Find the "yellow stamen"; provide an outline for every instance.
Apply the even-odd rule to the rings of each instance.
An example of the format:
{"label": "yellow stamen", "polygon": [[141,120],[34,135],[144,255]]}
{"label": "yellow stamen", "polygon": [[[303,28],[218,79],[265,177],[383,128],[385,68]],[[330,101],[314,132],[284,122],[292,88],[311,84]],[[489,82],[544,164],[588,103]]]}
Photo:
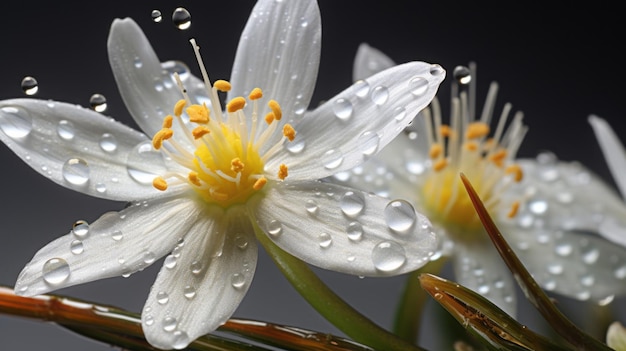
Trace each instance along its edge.
{"label": "yellow stamen", "polygon": [[275,117],[274,113],[270,112],[265,115],[265,120],[267,124],[271,124],[274,121]]}
{"label": "yellow stamen", "polygon": [[227,112],[232,113],[242,109],[245,105],[246,101],[243,97],[234,97],[227,105]]}
{"label": "yellow stamen", "polygon": [[165,191],[167,189],[168,185],[166,181],[161,177],[155,177],[153,180],[153,187],[161,191]]}
{"label": "yellow stamen", "polygon": [[180,117],[184,108],[186,104],[186,102],[184,99],[180,99],[175,105],[174,110],[174,115],[178,117]]}
{"label": "yellow stamen", "polygon": [[166,128],[158,131],[154,136],[152,140],[152,144],[155,149],[159,150],[162,146],[163,141],[168,139],[172,137],[173,133],[174,132],[170,129]]}
{"label": "yellow stamen", "polygon": [[201,184],[200,180],[198,176],[198,173],[194,171],[191,171],[188,175],[188,180],[193,184],[199,187]]}
{"label": "yellow stamen", "polygon": [[213,87],[214,87],[218,90],[223,92],[227,92],[231,90],[231,85],[228,81],[222,80],[218,80],[213,83]]}
{"label": "yellow stamen", "polygon": [[164,119],[163,121],[162,128],[168,128],[168,129],[172,127],[173,119],[174,118],[170,115],[167,115]]}
{"label": "yellow stamen", "polygon": [[283,135],[288,138],[289,141],[293,141],[296,135],[296,132],[294,128],[289,124],[285,124],[283,128]]}
{"label": "yellow stamen", "polygon": [[447,166],[447,160],[442,158],[443,159],[440,159],[433,164],[433,170],[437,172],[442,170],[443,169]]}
{"label": "yellow stamen", "polygon": [[466,134],[466,138],[469,139],[475,139],[484,137],[488,135],[490,130],[489,126],[486,124],[482,122],[472,122],[474,123],[470,123],[467,127]]}
{"label": "yellow stamen", "polygon": [[198,139],[209,133],[210,133],[210,131],[208,127],[204,126],[199,126],[195,128],[191,132],[194,138],[194,139]]}
{"label": "yellow stamen", "polygon": [[249,95],[249,99],[252,100],[256,100],[262,98],[263,94],[262,90],[259,88],[254,88],[250,94]]}
{"label": "yellow stamen", "polygon": [[452,131],[450,127],[447,125],[441,125],[439,132],[440,132],[441,136],[446,137],[448,137],[452,135]]}
{"label": "yellow stamen", "polygon": [[201,124],[205,124],[209,122],[209,111],[205,104],[201,105],[197,105],[197,104],[189,106],[186,111],[189,116],[190,122]]}
{"label": "yellow stamen", "polygon": [[434,144],[430,146],[429,155],[431,159],[435,159],[439,157],[442,153],[443,152],[443,148],[442,145],[438,144]]}
{"label": "yellow stamen", "polygon": [[231,160],[231,170],[236,173],[237,173],[241,172],[244,168],[244,164],[239,158],[235,158]]}
{"label": "yellow stamen", "polygon": [[508,166],[505,171],[506,174],[513,174],[515,182],[520,182],[523,178],[523,172],[520,166],[516,164],[514,164]]}
{"label": "yellow stamen", "polygon": [[284,164],[280,164],[278,174],[278,178],[281,178],[279,179],[284,180],[288,175],[288,167]]}
{"label": "yellow stamen", "polygon": [[478,150],[478,144],[475,142],[471,141],[464,143],[464,148],[469,151],[474,151]]}
{"label": "yellow stamen", "polygon": [[265,177],[261,177],[254,183],[253,188],[253,189],[258,191],[258,190],[262,189],[267,182],[267,180]]}
{"label": "yellow stamen", "polygon": [[503,162],[507,155],[507,151],[503,149],[496,152],[489,157],[489,161],[490,160],[495,164],[498,166],[502,166]]}
{"label": "yellow stamen", "polygon": [[510,210],[507,215],[508,218],[512,218],[515,217],[519,209],[520,204],[519,201],[515,201],[512,205]]}
{"label": "yellow stamen", "polygon": [[269,100],[268,105],[272,111],[276,120],[280,120],[282,117],[282,111],[280,106],[277,101],[273,100]]}

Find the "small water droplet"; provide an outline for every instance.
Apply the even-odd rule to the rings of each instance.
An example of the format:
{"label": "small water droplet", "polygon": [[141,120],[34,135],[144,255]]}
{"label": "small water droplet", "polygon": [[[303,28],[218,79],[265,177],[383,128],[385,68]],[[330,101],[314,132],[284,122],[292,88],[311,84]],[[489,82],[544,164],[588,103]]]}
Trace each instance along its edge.
{"label": "small water droplet", "polygon": [[366,97],[369,92],[370,88],[369,84],[365,81],[363,80],[359,80],[353,84],[355,92],[355,93],[359,98],[363,98]]}
{"label": "small water droplet", "polygon": [[361,192],[348,191],[341,197],[340,202],[340,207],[342,211],[346,216],[351,217],[355,217],[360,214],[363,210],[365,206],[365,198]]}
{"label": "small water droplet", "polygon": [[38,84],[37,80],[33,77],[29,76],[27,76],[22,79],[21,83],[21,87],[23,91],[26,95],[33,95],[37,93],[38,91]]}
{"label": "small water droplet", "polygon": [[332,244],[332,237],[327,233],[320,233],[318,236],[318,243],[320,247],[324,249],[330,247]]}
{"label": "small water droplet", "polygon": [[64,140],[68,140],[68,141],[73,139],[75,135],[75,131],[73,123],[69,121],[65,120],[60,120],[57,126],[57,133],[60,138]]}
{"label": "small water droplet", "polygon": [[143,259],[144,263],[149,264],[153,263],[155,261],[156,257],[154,253],[149,251],[145,251],[143,254]]}
{"label": "small water droplet", "polygon": [[413,77],[409,82],[409,88],[412,95],[416,97],[419,97],[423,95],[427,92],[429,87],[429,83],[428,80],[422,77]]}
{"label": "small water droplet", "polygon": [[326,169],[334,169],[340,166],[343,161],[343,155],[340,150],[336,149],[332,149],[327,151],[321,156],[322,163]]}
{"label": "small water droplet", "polygon": [[238,248],[242,250],[246,249],[248,246],[248,241],[245,237],[241,235],[237,235],[235,239],[235,243]]}
{"label": "small water droplet", "polygon": [[245,282],[245,277],[243,274],[239,273],[234,273],[231,278],[231,282],[232,286],[236,289],[240,289],[244,286]]}
{"label": "small water droplet", "polygon": [[186,299],[193,299],[196,295],[196,291],[195,287],[188,285],[184,287],[183,293]]}
{"label": "small water droplet", "polygon": [[268,227],[268,233],[273,236],[275,237],[280,235],[282,232],[282,223],[277,220],[273,220],[269,222]]}
{"label": "small water droplet", "polygon": [[92,109],[97,112],[104,112],[107,108],[107,101],[105,97],[101,94],[94,94],[89,98],[89,103]]}
{"label": "small water droplet", "polygon": [[555,252],[560,256],[565,257],[570,255],[573,251],[573,247],[570,243],[566,242],[565,243],[557,244],[555,247]]}
{"label": "small water droplet", "polygon": [[305,146],[305,141],[301,139],[299,140],[297,139],[293,141],[295,142],[286,143],[285,146],[288,151],[293,154],[297,154],[303,151]]}
{"label": "small water droplet", "polygon": [[138,144],[129,154],[127,160],[127,170],[130,176],[139,183],[146,184],[152,184],[153,179],[158,175],[166,173],[166,169],[163,158],[161,153],[153,149],[151,141],[145,141]]}
{"label": "small water droplet", "polygon": [[104,151],[109,153],[114,152],[117,148],[117,141],[115,137],[112,134],[108,133],[103,133],[101,137],[99,143],[100,148]]}
{"label": "small water droplet", "polygon": [[551,263],[547,265],[547,269],[550,274],[558,275],[564,272],[564,268],[561,264],[557,263]]}
{"label": "small water droplet", "polygon": [[399,243],[388,241],[384,241],[375,246],[372,252],[372,261],[376,269],[377,269],[383,272],[392,272],[400,268],[405,263],[406,259],[404,248]]}
{"label": "small water droplet", "polygon": [[597,248],[593,247],[595,248],[587,248],[582,252],[581,253],[584,264],[585,263],[590,265],[596,263],[600,256],[600,252]]}
{"label": "small water droplet", "polygon": [[[172,77],[177,73],[179,77],[184,83],[190,76],[190,70],[188,66],[183,62],[176,60],[172,60],[161,63],[161,67],[165,73]],[[203,88],[205,85],[200,86]]]}
{"label": "small water droplet", "polygon": [[201,273],[203,268],[202,263],[197,261],[193,261],[190,266],[190,267],[192,274],[197,275]]}
{"label": "small water droplet", "polygon": [[393,115],[396,121],[402,121],[406,116],[406,111],[404,107],[398,106],[400,107],[396,107],[393,112]]}
{"label": "small water droplet", "polygon": [[343,98],[342,98],[335,100],[333,107],[333,111],[336,117],[343,121],[347,121],[352,115],[353,109],[352,103],[350,101]]}
{"label": "small water droplet", "polygon": [[616,268],[613,273],[615,277],[616,278],[621,280],[626,278],[626,264]]}
{"label": "small water droplet", "polygon": [[171,269],[175,267],[177,263],[177,257],[171,254],[167,256],[164,261],[164,266],[169,269]]}
{"label": "small water droplet", "polygon": [[5,106],[0,109],[0,129],[8,136],[14,139],[20,139],[26,137],[32,131],[32,118],[29,112],[21,107]]}
{"label": "small water droplet", "polygon": [[180,30],[185,30],[191,27],[191,14],[185,8],[179,7],[174,10],[174,11],[172,15],[172,21],[176,27]]}
{"label": "small water droplet", "polygon": [[443,294],[438,292],[437,292],[432,296],[437,300],[441,300],[443,298]]}
{"label": "small water droplet", "polygon": [[459,85],[466,85],[470,83],[472,79],[471,72],[469,68],[468,67],[459,65],[454,68],[453,72],[453,76]]}
{"label": "small water droplet", "polygon": [[153,11],[152,9],[151,16],[152,20],[156,23],[158,23],[162,21],[162,14],[160,10],[156,9],[154,9]]}
{"label": "small water droplet", "polygon": [[123,235],[121,231],[120,230],[116,230],[111,234],[111,238],[116,241],[119,241],[123,239]]}
{"label": "small water droplet", "polygon": [[167,304],[169,300],[169,295],[165,292],[161,291],[157,293],[156,298],[158,303],[162,305],[163,305]]}
{"label": "small water droplet", "polygon": [[70,268],[68,263],[64,259],[60,258],[52,258],[45,262],[43,266],[42,272],[44,281],[49,284],[53,285],[57,285],[63,283],[69,278],[70,274]]}
{"label": "small water droplet", "polygon": [[88,182],[89,178],[89,174],[90,170],[87,162],[82,159],[78,158],[69,158],[64,164],[62,168],[62,174],[64,179],[68,182],[75,185],[83,185]]}
{"label": "small water droplet", "polygon": [[370,156],[374,154],[378,149],[380,139],[377,133],[370,131],[366,131],[359,136],[358,141],[359,148],[364,156]]}
{"label": "small water droplet", "polygon": [[376,105],[380,106],[386,103],[388,99],[389,95],[388,89],[384,86],[378,86],[373,89],[373,90],[371,94],[371,99]]}
{"label": "small water droplet", "polygon": [[144,318],[144,322],[146,326],[150,326],[154,324],[154,317],[151,315],[146,315]]}
{"label": "small water droplet", "polygon": [[142,61],[139,57],[135,57],[134,62],[134,66],[139,69],[140,68],[143,66],[143,62]]}
{"label": "small water droplet", "polygon": [[84,245],[83,245],[82,241],[78,240],[73,240],[70,245],[70,249],[72,253],[77,255],[83,253],[84,249]]}
{"label": "small water droplet", "polygon": [[183,331],[178,330],[174,332],[174,337],[172,342],[172,346],[173,348],[178,350],[186,348],[189,344],[191,340],[190,339],[188,335],[188,334]]}
{"label": "small water droplet", "polygon": [[105,193],[107,189],[105,184],[103,183],[97,183],[95,187],[96,191],[99,193]]}
{"label": "small water droplet", "polygon": [[404,200],[393,200],[384,208],[384,217],[389,228],[396,232],[401,233],[407,232],[414,224],[417,218],[413,206],[408,202]]}
{"label": "small water droplet", "polygon": [[162,323],[163,329],[164,331],[171,332],[175,330],[177,326],[177,322],[176,318],[168,316],[164,318]]}
{"label": "small water droplet", "polygon": [[86,238],[89,233],[89,225],[87,221],[83,220],[79,220],[74,223],[72,227],[72,231],[73,235],[80,239],[82,239]]}
{"label": "small water droplet", "polygon": [[363,235],[363,230],[362,225],[358,222],[350,222],[348,226],[346,232],[349,239],[349,240],[354,241],[358,241],[362,239]]}
{"label": "small water droplet", "polygon": [[546,201],[540,200],[535,200],[531,202],[528,204],[530,211],[535,214],[538,215],[544,214],[548,209],[548,204]]}

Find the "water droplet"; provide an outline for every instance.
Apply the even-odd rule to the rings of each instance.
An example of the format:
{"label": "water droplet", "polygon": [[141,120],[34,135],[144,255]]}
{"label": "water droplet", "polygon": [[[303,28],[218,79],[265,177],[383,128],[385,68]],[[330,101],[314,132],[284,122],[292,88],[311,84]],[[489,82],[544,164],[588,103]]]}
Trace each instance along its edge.
{"label": "water droplet", "polygon": [[157,293],[156,298],[158,303],[162,305],[167,304],[169,300],[169,295],[165,292],[161,291]]}
{"label": "water droplet", "polygon": [[236,289],[240,289],[244,286],[245,282],[245,277],[243,274],[239,273],[234,273],[231,278],[231,282],[232,286]]}
{"label": "water droplet", "polygon": [[145,251],[143,254],[143,260],[146,264],[150,264],[154,262],[156,258],[155,254],[149,251]]}
{"label": "water droplet", "polygon": [[248,246],[248,241],[245,237],[241,235],[237,235],[235,239],[235,243],[238,248],[242,250],[246,249]]}
{"label": "water droplet", "polygon": [[434,65],[431,65],[429,72],[432,76],[439,76],[445,74],[445,70],[439,65],[437,64],[432,64]]}
{"label": "water droplet", "polygon": [[584,286],[589,287],[593,285],[595,281],[595,279],[593,275],[585,275],[581,277],[580,278],[580,283]]}
{"label": "water droplet", "polygon": [[96,191],[99,193],[105,193],[107,189],[105,184],[103,183],[97,183],[95,187]]}
{"label": "water droplet", "polygon": [[186,299],[193,299],[196,295],[196,291],[195,287],[188,285],[184,287],[183,293]]}
{"label": "water droplet", "polygon": [[596,248],[587,248],[581,253],[583,261],[584,262],[590,265],[596,263],[598,259],[600,256],[600,251]]}
{"label": "water droplet", "polygon": [[346,230],[349,240],[354,241],[358,241],[362,239],[363,235],[363,230],[362,225],[358,222],[350,222]]}
{"label": "water droplet", "polygon": [[135,57],[134,62],[134,66],[139,69],[140,68],[143,66],[143,62],[142,61],[139,57]]}
{"label": "water droplet", "polygon": [[25,138],[32,130],[32,118],[29,112],[21,107],[5,106],[0,109],[0,129],[8,136],[15,139]]}
{"label": "water droplet", "polygon": [[623,265],[615,269],[613,273],[615,277],[616,278],[621,280],[626,278],[626,264]]}
{"label": "water droplet", "polygon": [[154,324],[154,317],[151,315],[146,315],[144,318],[144,322],[146,326],[150,326]]}
{"label": "water droplet", "polygon": [[315,214],[318,212],[319,208],[318,203],[313,200],[307,200],[305,206],[307,212],[311,214]]}
{"label": "water droplet", "polygon": [[73,235],[80,239],[82,239],[86,238],[89,233],[89,225],[87,221],[81,220],[79,220],[74,223],[72,227],[72,231]]}
{"label": "water droplet", "polygon": [[189,344],[191,340],[190,339],[188,335],[183,331],[178,330],[174,332],[174,337],[172,342],[172,346],[173,348],[178,350],[186,348]]}
{"label": "water droplet", "polygon": [[412,95],[416,97],[419,97],[423,95],[427,92],[429,87],[429,83],[428,80],[422,77],[413,77],[409,82],[409,88]]}
{"label": "water droplet", "polygon": [[363,98],[366,97],[369,92],[370,88],[369,84],[365,81],[363,80],[359,80],[353,84],[355,92],[355,93],[359,98]]}
{"label": "water droplet", "polygon": [[73,139],[75,135],[75,131],[74,126],[71,121],[64,120],[60,120],[57,126],[57,133],[60,138],[68,141]]}
{"label": "water droplet", "polygon": [[301,139],[299,140],[297,139],[293,141],[295,142],[286,143],[286,148],[290,153],[295,154],[302,152],[305,146],[305,141]]}
{"label": "water droplet", "polygon": [[197,275],[201,273],[203,268],[202,263],[197,261],[193,261],[190,266],[190,267],[192,274]]}
{"label": "water droplet", "polygon": [[129,154],[127,160],[127,170],[130,176],[139,183],[146,184],[152,184],[153,179],[158,175],[165,173],[166,169],[163,158],[161,153],[153,149],[151,141],[145,141],[138,144]]}
{"label": "water droplet", "polygon": [[52,258],[45,262],[43,266],[42,272],[44,281],[49,284],[53,285],[57,285],[62,283],[68,279],[70,275],[70,268],[68,263],[64,259],[60,258]]}
{"label": "water droplet", "polygon": [[321,159],[323,164],[326,169],[334,169],[340,166],[343,161],[343,155],[340,150],[336,149],[332,149],[327,151],[323,154]]}
{"label": "water droplet", "polygon": [[103,95],[99,94],[94,94],[89,98],[89,103],[92,109],[97,112],[104,112],[107,108],[107,103],[106,99]]}
{"label": "water droplet", "polygon": [[615,295],[610,295],[597,301],[598,305],[602,306],[606,306],[612,302],[614,301]]}
{"label": "water droplet", "polygon": [[70,249],[72,253],[77,255],[82,253],[84,250],[84,246],[81,240],[73,240],[70,245]]}
{"label": "water droplet", "polygon": [[396,121],[402,121],[406,116],[406,112],[405,108],[400,106],[401,107],[396,107],[393,112],[393,115]]}
{"label": "water droplet", "polygon": [[359,148],[364,156],[370,156],[374,154],[378,149],[380,139],[377,133],[370,131],[366,131],[359,136],[358,141]]}
{"label": "water droplet", "polygon": [[409,230],[414,224],[417,218],[413,206],[408,202],[404,200],[393,200],[384,208],[384,217],[389,228],[398,233],[403,233]]}
{"label": "water droplet", "polygon": [[375,246],[372,252],[372,261],[376,269],[377,269],[383,272],[392,272],[400,268],[405,263],[406,259],[404,248],[396,242],[384,241]]}
{"label": "water droplet", "polygon": [[531,202],[528,205],[531,212],[537,215],[539,215],[543,214],[547,211],[548,207],[548,203],[546,201],[540,200],[535,200]]}
{"label": "water droplet", "polygon": [[282,232],[282,223],[277,220],[273,220],[269,222],[268,227],[268,233],[273,236],[275,237],[280,235]]}
{"label": "water droplet", "polygon": [[556,275],[563,273],[564,269],[564,268],[561,264],[557,263],[551,263],[547,265],[547,269],[549,273]]}
{"label": "water droplet", "polygon": [[152,20],[156,23],[158,23],[162,21],[162,14],[160,10],[156,9],[154,9],[153,11],[152,9],[151,16]]}
{"label": "water droplet", "polygon": [[89,179],[89,167],[85,161],[79,158],[71,158],[65,162],[62,168],[62,174],[64,179],[68,182],[75,185],[84,185]]}
{"label": "water droplet", "polygon": [[363,194],[360,192],[347,191],[341,198],[340,201],[340,207],[342,211],[346,216],[350,217],[354,217],[360,214],[365,206],[365,200]]}
{"label": "water droplet", "polygon": [[388,89],[386,87],[382,86],[378,86],[373,89],[373,90],[371,94],[371,98],[374,103],[379,106],[380,106],[386,103],[388,99],[389,95]]}
{"label": "water droplet", "polygon": [[123,239],[123,235],[121,231],[120,230],[116,230],[111,234],[111,238],[116,241],[119,241]]}
{"label": "water droplet", "polygon": [[21,83],[21,87],[23,91],[26,95],[33,95],[37,93],[38,91],[38,84],[37,80],[33,77],[29,76],[27,76],[22,79]]}
{"label": "water droplet", "polygon": [[[161,63],[161,67],[164,72],[172,77],[177,73],[179,77],[184,83],[190,76],[190,70],[188,66],[183,62],[176,60],[172,60]],[[204,85],[201,86],[204,87]]]}
{"label": "water droplet", "polygon": [[352,115],[353,109],[352,103],[348,100],[341,98],[336,100],[333,106],[333,111],[336,117],[343,121],[345,121],[349,119]]}
{"label": "water droplet", "polygon": [[327,233],[322,233],[318,235],[318,242],[320,247],[323,248],[327,248],[331,246],[332,242],[332,237]]}
{"label": "water droplet", "polygon": [[555,247],[555,252],[560,256],[565,257],[570,255],[573,251],[573,247],[570,243],[566,242],[558,244]]}
{"label": "water droplet", "polygon": [[177,322],[176,318],[167,316],[169,317],[165,317],[162,323],[163,329],[164,331],[171,332],[175,330],[177,326]]}
{"label": "water droplet", "polygon": [[191,15],[185,8],[179,7],[174,10],[174,11],[172,15],[172,21],[177,28],[181,30],[185,30],[189,28],[191,24]]}
{"label": "water droplet", "polygon": [[117,148],[117,141],[115,137],[112,134],[108,133],[103,133],[101,137],[99,143],[100,148],[104,151],[109,153],[114,152]]}
{"label": "water droplet", "polygon": [[470,83],[472,79],[471,72],[469,68],[465,66],[460,66],[455,67],[453,71],[453,76],[459,85],[466,85]]}

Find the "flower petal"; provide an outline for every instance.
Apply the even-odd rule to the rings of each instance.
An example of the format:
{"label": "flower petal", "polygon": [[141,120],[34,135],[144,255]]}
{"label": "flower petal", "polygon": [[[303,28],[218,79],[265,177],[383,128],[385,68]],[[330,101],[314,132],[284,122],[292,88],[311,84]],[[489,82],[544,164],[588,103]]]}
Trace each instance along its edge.
{"label": "flower petal", "polygon": [[163,118],[171,112],[176,102],[183,97],[168,70],[164,70],[148,40],[138,25],[130,18],[124,19],[115,19],[111,27],[107,44],[110,64],[119,90],[126,106],[135,121],[147,135],[152,136],[161,128]]}
{"label": "flower petal", "polygon": [[262,89],[265,96],[278,101],[285,116],[280,122],[285,123],[299,115],[303,114],[310,101],[317,77],[321,46],[321,21],[317,2],[311,0],[293,1],[260,0],[256,4],[242,33],[233,65],[231,78],[232,88],[228,95],[229,99],[239,96],[247,97],[250,91],[257,87]]}
{"label": "flower petal", "polygon": [[115,200],[137,200],[155,196],[159,193],[151,186],[152,178],[141,183],[142,177],[151,171],[166,170],[161,154],[151,153],[141,153],[140,146],[150,142],[145,135],[94,111],[67,103],[29,99],[0,100],[0,139],[30,166],[37,171],[60,185],[80,192],[98,197]]}
{"label": "flower petal", "polygon": [[445,76],[445,72],[440,66],[421,62],[412,62],[391,68],[355,84],[306,115],[304,119],[294,127],[297,133],[294,140],[285,144],[285,148],[291,151],[282,153],[267,162],[270,167],[277,167],[280,162],[290,166],[290,179],[319,179],[356,166],[380,150],[408,125],[416,114],[429,104]]}
{"label": "flower petal", "polygon": [[198,213],[196,203],[186,198],[175,198],[162,198],[149,201],[139,202],[119,212],[107,212],[90,225],[87,232],[72,232],[51,242],[36,253],[32,260],[22,271],[15,286],[16,294],[31,296],[41,294],[65,287],[105,278],[130,274],[143,269],[172,250],[196,220]]}
{"label": "flower petal", "polygon": [[267,190],[264,197],[259,197],[252,201],[251,211],[259,225],[277,245],[291,254],[309,263],[325,269],[361,276],[386,276],[400,274],[414,270],[425,264],[431,255],[437,248],[437,241],[428,221],[424,216],[416,212],[408,202],[399,200],[392,201],[364,192],[333,184],[312,181],[306,182],[278,183]]}
{"label": "flower petal", "polygon": [[515,285],[510,272],[504,263],[493,245],[486,239],[469,243],[459,242],[455,242],[453,257],[454,270],[456,282],[480,294],[488,299],[510,315],[514,317],[516,314],[516,309]]}
{"label": "flower petal", "polygon": [[147,300],[142,316],[142,326],[148,341],[154,346],[165,349],[182,349],[198,337],[213,331],[227,320],[239,305],[250,285],[255,271],[258,250],[249,220],[236,213],[229,213],[225,215],[221,209],[213,208],[203,217],[207,220],[199,221],[189,230],[184,240],[175,251],[167,257]]}
{"label": "flower petal", "polygon": [[615,133],[607,122],[603,119],[592,114],[589,118],[589,122],[593,129],[601,148],[614,180],[620,190],[623,199],[626,199],[626,152],[624,147]]}
{"label": "flower petal", "polygon": [[353,81],[363,80],[373,75],[396,65],[396,63],[389,57],[381,51],[372,47],[366,43],[362,43],[358,47],[353,66]]}

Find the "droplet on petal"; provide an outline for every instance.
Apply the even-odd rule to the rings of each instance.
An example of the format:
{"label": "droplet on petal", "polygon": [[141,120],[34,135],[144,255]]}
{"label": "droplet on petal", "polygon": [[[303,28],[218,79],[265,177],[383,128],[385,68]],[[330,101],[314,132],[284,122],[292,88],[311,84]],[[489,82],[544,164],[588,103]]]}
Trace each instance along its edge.
{"label": "droplet on petal", "polygon": [[365,200],[363,194],[359,192],[348,191],[341,197],[340,202],[340,207],[343,213],[349,217],[354,217],[360,214],[363,209],[364,209],[365,205]]}
{"label": "droplet on petal", "polygon": [[57,285],[62,283],[68,279],[70,275],[70,268],[68,263],[64,259],[60,258],[52,258],[45,262],[43,266],[42,271],[43,278],[45,282],[51,285]]}
{"label": "droplet on petal", "polygon": [[405,233],[413,226],[417,218],[414,208],[410,203],[404,200],[394,200],[387,205],[384,211],[384,216],[389,228],[398,233]]}
{"label": "droplet on petal", "polygon": [[110,153],[114,152],[117,148],[117,140],[112,134],[108,133],[104,133],[101,137],[99,143],[100,148],[104,151]]}
{"label": "droplet on petal", "polygon": [[372,252],[372,261],[377,270],[384,272],[392,272],[397,270],[405,263],[406,259],[404,248],[399,243],[388,241],[384,241],[375,246]]}
{"label": "droplet on petal", "polygon": [[65,120],[60,120],[57,126],[57,133],[58,135],[61,139],[69,141],[73,139],[75,135],[75,131],[73,123],[69,121]]}
{"label": "droplet on petal", "polygon": [[386,103],[389,97],[389,92],[386,86],[378,86],[373,89],[373,90],[371,94],[371,98],[372,100],[376,105],[380,106]]}
{"label": "droplet on petal", "polygon": [[413,77],[409,82],[409,86],[411,94],[417,97],[424,95],[428,90],[429,85],[429,81],[422,77]]}
{"label": "droplet on petal", "polygon": [[64,164],[62,168],[62,174],[64,179],[68,182],[74,185],[84,185],[89,180],[89,176],[90,170],[88,165],[86,161],[82,159],[78,158],[69,158]]}
{"label": "droplet on petal", "polygon": [[80,239],[86,238],[89,232],[89,225],[87,221],[81,220],[79,220],[74,223],[72,227],[72,231],[73,235]]}
{"label": "droplet on petal", "polygon": [[6,106],[1,108],[0,109],[0,129],[8,136],[14,139],[21,139],[29,135],[32,129],[32,118],[29,112],[21,107]]}
{"label": "droplet on petal", "polygon": [[353,108],[352,104],[349,100],[342,98],[335,100],[333,107],[333,111],[336,117],[343,121],[347,121],[352,115]]}

